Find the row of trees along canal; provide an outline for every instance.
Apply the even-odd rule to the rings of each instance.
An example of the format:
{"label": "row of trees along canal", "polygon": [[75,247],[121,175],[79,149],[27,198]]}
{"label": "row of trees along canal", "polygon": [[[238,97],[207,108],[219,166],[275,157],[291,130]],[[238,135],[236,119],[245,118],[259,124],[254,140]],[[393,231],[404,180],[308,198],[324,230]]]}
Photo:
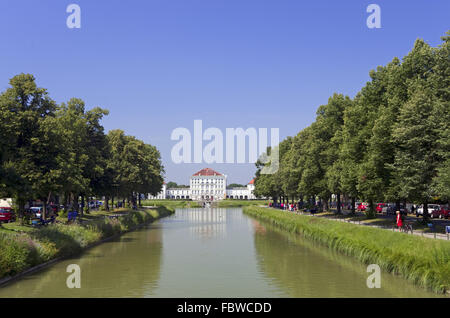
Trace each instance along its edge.
{"label": "row of trees along canal", "polygon": [[86,111],[84,102],[80,99],[72,98],[68,102],[58,105],[50,98],[46,89],[37,87],[34,76],[28,74],[20,74],[10,80],[10,87],[0,95],[0,197],[11,197],[15,199],[20,217],[22,217],[26,203],[34,199],[39,199],[44,202],[44,218],[48,202],[64,204],[67,208],[76,207],[91,196],[106,196],[106,209],[109,209],[108,200],[117,197],[126,198],[135,205],[139,193],[150,193],[155,194],[160,190],[163,180],[162,176],[163,170],[159,151],[155,147],[133,137],[125,135],[122,130],[112,130],[106,135],[100,121],[109,111],[97,107]]}
{"label": "row of trees along canal", "polygon": [[329,98],[328,103],[318,107],[316,121],[293,137],[288,137],[279,144],[280,163],[278,172],[272,175],[260,174],[262,163],[257,161],[256,195],[271,196],[276,201],[302,200],[319,197],[326,209],[332,194],[336,194],[339,214],[341,195],[352,203],[353,214],[356,198],[369,202],[371,208],[367,213],[371,218],[375,215],[374,202],[396,202],[398,208],[400,203],[410,202],[424,205],[424,217],[428,218],[427,203],[449,201],[450,195],[450,32],[446,32],[439,47],[432,47],[420,39],[416,41],[412,50],[402,60],[395,58],[387,66],[380,66],[370,72],[370,80],[352,99],[341,94],[335,94]]}

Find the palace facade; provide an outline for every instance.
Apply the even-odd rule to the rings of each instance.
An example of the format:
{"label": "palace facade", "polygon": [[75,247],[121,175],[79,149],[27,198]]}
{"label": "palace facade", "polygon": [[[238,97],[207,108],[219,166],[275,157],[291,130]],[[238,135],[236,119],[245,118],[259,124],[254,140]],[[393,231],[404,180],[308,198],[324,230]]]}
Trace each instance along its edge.
{"label": "palace facade", "polygon": [[207,201],[221,200],[226,198],[233,199],[256,199],[253,193],[254,191],[254,179],[249,182],[246,187],[227,187],[227,176],[207,167],[193,174],[190,178],[190,184],[189,188],[168,188],[164,182],[162,189],[156,196],[148,195],[148,199],[190,199],[198,201],[209,200]]}

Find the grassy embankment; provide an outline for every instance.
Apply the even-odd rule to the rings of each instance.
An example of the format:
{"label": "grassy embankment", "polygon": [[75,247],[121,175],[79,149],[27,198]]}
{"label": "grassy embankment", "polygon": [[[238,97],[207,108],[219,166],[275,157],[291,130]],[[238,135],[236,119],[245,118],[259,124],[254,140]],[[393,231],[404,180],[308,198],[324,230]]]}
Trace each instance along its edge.
{"label": "grassy embankment", "polygon": [[217,201],[217,205],[219,208],[236,207],[254,206],[263,205],[267,206],[269,202],[269,200],[243,200],[231,199],[227,199],[225,200]]}
{"label": "grassy embankment", "polygon": [[105,239],[134,229],[141,225],[150,223],[157,219],[173,213],[173,209],[161,206],[155,209],[141,209],[136,211],[120,209],[108,214],[120,213],[124,214],[116,218],[105,217],[109,212],[100,212],[87,215],[81,224],[73,224],[69,225],[60,223],[36,229],[26,226],[17,226],[10,228],[14,223],[6,225],[0,232],[0,279],[6,277],[15,275],[32,267],[57,258],[66,257],[80,253],[83,249],[87,248]]}
{"label": "grassy embankment", "polygon": [[200,203],[196,202],[197,201],[185,200],[176,200],[169,199],[165,200],[142,200],[141,205],[144,206],[152,206],[154,207],[159,206],[163,206],[167,208],[173,209],[178,208],[196,208],[201,207]]}
{"label": "grassy embankment", "polygon": [[352,224],[337,222],[323,218],[298,215],[293,213],[252,206],[244,207],[244,213],[283,228],[288,231],[301,234],[305,237],[322,243],[327,246],[345,254],[355,257],[366,264],[378,264],[382,269],[402,276],[418,285],[439,293],[450,293],[450,242],[442,240],[432,240],[416,236],[369,227],[363,227]]}

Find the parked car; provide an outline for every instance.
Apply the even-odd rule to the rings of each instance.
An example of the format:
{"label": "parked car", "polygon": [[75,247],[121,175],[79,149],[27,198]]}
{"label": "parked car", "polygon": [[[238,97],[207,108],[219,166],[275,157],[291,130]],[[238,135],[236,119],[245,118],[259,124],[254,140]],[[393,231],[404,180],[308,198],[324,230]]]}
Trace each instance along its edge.
{"label": "parked car", "polygon": [[382,213],[383,211],[383,209],[386,205],[386,203],[377,203],[376,208],[375,208],[377,213]]}
{"label": "parked car", "polygon": [[16,220],[16,216],[12,208],[8,207],[0,207],[0,222],[3,222],[8,223],[13,222]]}
{"label": "parked car", "polygon": [[[388,215],[395,215],[397,210],[397,208],[396,204],[392,203],[382,203],[383,205],[381,209],[381,213]],[[408,212],[407,208],[402,204],[400,204],[398,208],[401,214],[402,215],[406,216]]]}
{"label": "parked car", "polygon": [[[436,204],[428,204],[427,206],[428,214],[431,216],[434,210],[439,210],[441,209],[440,205]],[[423,216],[423,205],[422,205],[418,207],[416,212],[416,216]]]}
{"label": "parked car", "polygon": [[431,214],[430,213],[431,218],[437,218],[444,219],[442,218],[448,219],[450,215],[450,211],[449,207],[447,207],[441,206],[440,209],[437,209],[433,210]]}
{"label": "parked car", "polygon": [[361,212],[365,211],[368,207],[368,203],[363,202],[361,203],[357,206],[357,210]]}
{"label": "parked car", "polygon": [[30,207],[29,211],[31,212],[32,217],[35,217],[40,218],[42,215],[43,211],[43,207]]}

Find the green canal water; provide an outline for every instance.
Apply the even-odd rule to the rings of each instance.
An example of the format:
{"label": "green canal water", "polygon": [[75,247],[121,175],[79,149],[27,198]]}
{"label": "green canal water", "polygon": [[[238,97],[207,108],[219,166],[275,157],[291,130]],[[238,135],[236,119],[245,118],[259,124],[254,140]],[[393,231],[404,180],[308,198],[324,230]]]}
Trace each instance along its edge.
{"label": "green canal water", "polygon": [[[243,214],[240,208],[213,209],[178,209],[174,215],[158,221],[148,226],[92,248],[77,257],[67,259],[24,277],[0,288],[0,297],[233,297],[435,297],[439,296],[415,286],[401,278],[385,272],[381,272],[381,288],[369,289],[366,283],[368,275],[366,266],[355,260],[295,235],[286,233]],[[66,270],[69,264],[78,264],[81,270],[81,288],[68,289],[66,281],[69,274]]]}

